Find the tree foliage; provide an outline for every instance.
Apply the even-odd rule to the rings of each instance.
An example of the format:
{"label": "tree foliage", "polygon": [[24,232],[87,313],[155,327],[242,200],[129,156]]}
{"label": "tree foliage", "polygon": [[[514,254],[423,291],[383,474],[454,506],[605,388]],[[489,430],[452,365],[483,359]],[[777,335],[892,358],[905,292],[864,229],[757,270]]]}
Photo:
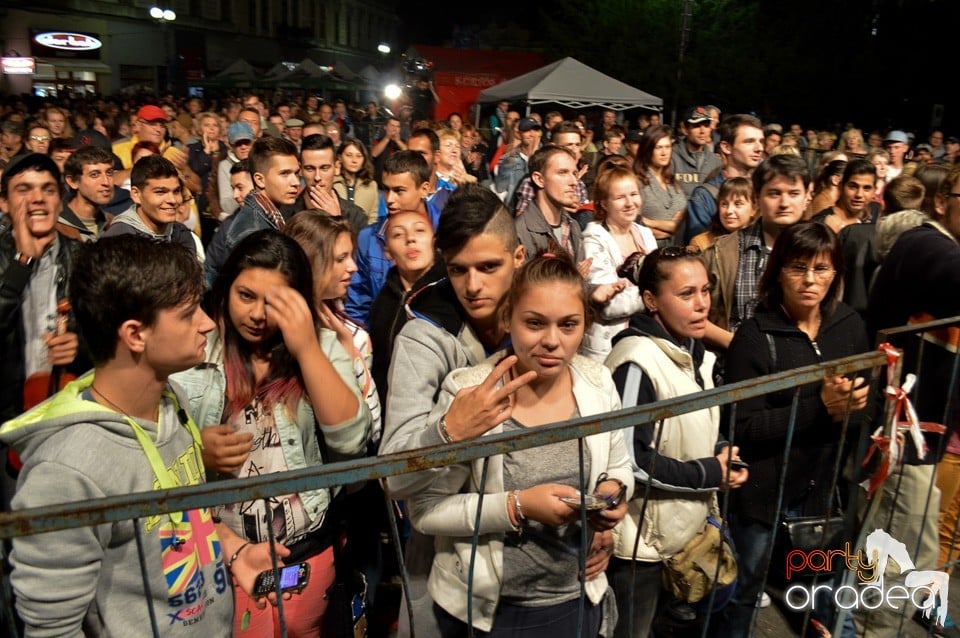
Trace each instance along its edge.
{"label": "tree foliage", "polygon": [[695,103],[715,102],[725,110],[754,111],[765,117],[798,118],[823,126],[851,121],[866,127],[926,116],[932,104],[947,101],[942,67],[932,61],[951,59],[960,4],[954,0],[695,0],[681,82],[677,82],[682,0],[554,0],[541,8],[541,38],[548,52],[556,57],[573,56],[601,71],[664,98],[668,112],[676,103],[681,109]]}

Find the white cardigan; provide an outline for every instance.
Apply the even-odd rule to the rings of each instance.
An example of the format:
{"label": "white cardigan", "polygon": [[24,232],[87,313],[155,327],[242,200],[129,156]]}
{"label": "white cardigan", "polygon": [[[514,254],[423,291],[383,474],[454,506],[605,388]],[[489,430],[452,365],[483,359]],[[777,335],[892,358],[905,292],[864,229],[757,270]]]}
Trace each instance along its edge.
{"label": "white cardigan", "polygon": [[[599,315],[587,331],[580,348],[580,353],[601,363],[610,351],[612,338],[627,326],[630,317],[644,308],[639,289],[631,283],[600,308]],[[620,279],[616,270],[626,259],[611,233],[600,222],[590,222],[583,232],[578,261],[589,258],[593,260],[586,278],[590,291],[600,285],[614,283]],[[657,248],[657,243],[651,229],[635,223],[630,227],[635,240],[648,254]]]}
{"label": "white cardigan", "polygon": [[[477,506],[481,496],[478,492],[483,460],[446,467],[443,473],[436,475],[431,487],[407,500],[411,525],[420,533],[436,536],[436,554],[429,578],[428,587],[434,601],[449,613],[463,621],[467,622],[467,587],[472,539]],[[486,632],[491,629],[500,594],[503,572],[503,541],[505,533],[515,530],[510,520],[503,482],[503,456],[490,457],[487,474],[474,571],[473,596],[473,621],[476,628]],[[574,395],[581,416],[590,416],[620,409],[620,400],[609,371],[597,363],[578,355],[571,362]],[[628,485],[628,499],[632,493],[634,481],[630,458],[621,430],[589,436],[585,440],[591,467],[587,485],[595,485],[600,472],[604,472]],[[461,389],[479,384],[492,370],[504,353],[500,352],[480,365],[453,371],[444,381],[440,397],[429,422],[434,422],[447,411],[456,393]],[[608,587],[605,575],[601,574],[586,583],[586,594],[594,604],[599,603]],[[497,426],[487,434],[502,433],[502,426]]]}

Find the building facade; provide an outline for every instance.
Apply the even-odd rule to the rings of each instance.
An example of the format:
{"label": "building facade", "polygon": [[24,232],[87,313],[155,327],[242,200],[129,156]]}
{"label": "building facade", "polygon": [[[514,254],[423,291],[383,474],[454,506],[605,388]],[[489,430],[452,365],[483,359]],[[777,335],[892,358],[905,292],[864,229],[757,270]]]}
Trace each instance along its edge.
{"label": "building facade", "polygon": [[[0,2],[0,38],[4,56],[34,57],[36,71],[31,75],[4,75],[0,81],[0,91],[5,93],[64,94],[112,93],[137,90],[174,91],[180,94],[241,58],[264,70],[283,60],[297,62],[307,57],[320,65],[343,65],[355,70],[379,61],[378,44],[396,42],[399,23],[392,0],[35,0],[30,3]],[[151,18],[151,7],[175,12],[175,20]]]}

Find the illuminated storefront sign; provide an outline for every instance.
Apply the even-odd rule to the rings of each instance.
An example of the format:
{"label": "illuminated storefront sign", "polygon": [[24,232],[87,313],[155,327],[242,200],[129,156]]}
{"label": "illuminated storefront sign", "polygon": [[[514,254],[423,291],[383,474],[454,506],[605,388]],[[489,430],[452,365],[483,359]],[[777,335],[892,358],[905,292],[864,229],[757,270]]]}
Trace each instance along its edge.
{"label": "illuminated storefront sign", "polygon": [[44,32],[38,33],[34,36],[34,41],[42,46],[65,51],[89,51],[98,49],[102,46],[102,42],[97,38],[87,34],[68,32]]}
{"label": "illuminated storefront sign", "polygon": [[33,75],[35,72],[35,60],[31,57],[2,57],[0,60],[0,66],[3,74],[14,75]]}

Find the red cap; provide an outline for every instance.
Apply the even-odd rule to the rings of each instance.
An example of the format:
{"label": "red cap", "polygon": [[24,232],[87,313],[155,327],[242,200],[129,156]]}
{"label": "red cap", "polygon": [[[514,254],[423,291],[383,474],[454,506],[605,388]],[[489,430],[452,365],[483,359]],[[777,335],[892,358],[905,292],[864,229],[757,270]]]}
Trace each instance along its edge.
{"label": "red cap", "polygon": [[136,115],[137,118],[148,122],[157,121],[162,121],[167,122],[167,115],[160,107],[153,105],[145,105],[139,109]]}

